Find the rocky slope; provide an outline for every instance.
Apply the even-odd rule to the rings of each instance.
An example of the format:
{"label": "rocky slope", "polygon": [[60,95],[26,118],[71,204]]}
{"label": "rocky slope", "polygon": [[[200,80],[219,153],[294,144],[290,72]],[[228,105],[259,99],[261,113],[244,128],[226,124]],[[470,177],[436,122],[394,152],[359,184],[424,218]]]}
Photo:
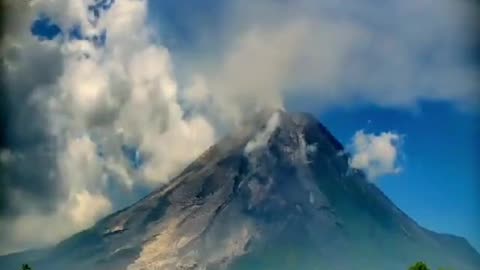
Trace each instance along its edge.
{"label": "rocky slope", "polygon": [[350,169],[342,145],[319,123],[311,115],[276,112],[260,116],[243,130],[225,138],[213,146],[166,186],[160,188],[133,205],[101,220],[94,227],[75,235],[52,248],[0,257],[0,269],[17,269],[22,262],[29,262],[37,269],[125,269],[129,270],[218,269],[290,269],[399,270],[418,260],[424,260],[434,267],[441,266],[459,270],[480,270],[480,255],[462,238],[434,233],[421,227],[399,209],[374,185],[368,182],[361,171]]}

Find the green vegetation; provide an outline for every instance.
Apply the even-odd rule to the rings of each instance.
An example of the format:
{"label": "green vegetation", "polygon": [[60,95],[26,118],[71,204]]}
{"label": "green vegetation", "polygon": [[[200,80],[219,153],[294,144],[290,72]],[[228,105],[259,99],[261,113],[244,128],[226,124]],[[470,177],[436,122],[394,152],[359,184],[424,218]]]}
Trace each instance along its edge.
{"label": "green vegetation", "polygon": [[409,268],[408,270],[430,270],[427,265],[423,262],[420,262],[422,261],[416,263],[410,267]]}
{"label": "green vegetation", "polygon": [[[427,264],[421,261],[418,262],[414,264],[415,265],[410,266],[408,270],[430,270],[430,268],[426,265]],[[439,270],[447,270],[447,268],[439,268]]]}
{"label": "green vegetation", "polygon": [[23,264],[21,270],[32,270],[32,268],[27,264]]}

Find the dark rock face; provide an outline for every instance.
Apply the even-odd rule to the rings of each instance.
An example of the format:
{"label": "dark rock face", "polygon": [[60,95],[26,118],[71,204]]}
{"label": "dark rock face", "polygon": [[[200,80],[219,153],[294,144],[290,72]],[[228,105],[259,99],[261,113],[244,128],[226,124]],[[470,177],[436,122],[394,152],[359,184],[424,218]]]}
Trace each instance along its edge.
{"label": "dark rock face", "polygon": [[434,233],[419,226],[399,209],[372,184],[366,181],[362,172],[348,168],[348,155],[343,153],[343,147],[327,130],[310,115],[277,112],[261,117],[250,126],[220,141],[190,165],[168,185],[160,188],[130,207],[106,217],[91,228],[75,235],[50,249],[37,252],[29,252],[0,257],[0,269],[15,269],[24,262],[29,262],[37,269],[125,269],[131,270],[212,269],[252,270],[257,269],[327,269],[363,270],[406,269],[409,264],[418,260],[426,261],[435,268],[439,266],[465,270],[480,269],[480,255],[462,238]]}

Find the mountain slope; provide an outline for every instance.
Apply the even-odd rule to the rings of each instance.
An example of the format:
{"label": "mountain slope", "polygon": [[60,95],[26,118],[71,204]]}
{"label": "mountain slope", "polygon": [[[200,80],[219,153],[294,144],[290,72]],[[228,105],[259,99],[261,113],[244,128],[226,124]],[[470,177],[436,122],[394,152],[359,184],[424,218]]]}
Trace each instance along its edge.
{"label": "mountain slope", "polygon": [[130,207],[106,217],[91,228],[73,236],[39,255],[26,253],[0,257],[0,269],[15,269],[27,259],[38,269],[126,269],[130,270],[153,269],[249,269],[360,269],[406,269],[413,261],[424,260],[434,267],[442,266],[460,270],[480,269],[480,255],[462,238],[434,233],[421,227],[401,211],[374,185],[368,182],[361,171],[350,169],[342,146],[327,130],[310,115],[276,112],[261,115],[243,130],[223,139],[191,164],[168,185],[160,188]]}

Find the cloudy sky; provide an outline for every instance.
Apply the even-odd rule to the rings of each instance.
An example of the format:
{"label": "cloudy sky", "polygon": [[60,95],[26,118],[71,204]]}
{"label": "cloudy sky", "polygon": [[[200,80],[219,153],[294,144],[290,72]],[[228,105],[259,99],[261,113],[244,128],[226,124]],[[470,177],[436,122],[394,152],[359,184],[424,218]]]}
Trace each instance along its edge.
{"label": "cloudy sky", "polygon": [[480,178],[476,169],[480,116],[478,109],[479,42],[476,38],[478,7],[468,0],[339,1],[327,0],[227,0],[182,1],[108,0],[7,0],[2,46],[4,83],[1,94],[0,197],[0,254],[55,242],[92,224],[101,217],[134,201],[154,187],[163,184],[225,133],[237,127],[255,111],[265,107],[312,112],[354,153],[349,165],[365,170],[370,181],[374,182],[400,207],[420,223],[434,230],[462,235],[480,249],[479,220]]}

